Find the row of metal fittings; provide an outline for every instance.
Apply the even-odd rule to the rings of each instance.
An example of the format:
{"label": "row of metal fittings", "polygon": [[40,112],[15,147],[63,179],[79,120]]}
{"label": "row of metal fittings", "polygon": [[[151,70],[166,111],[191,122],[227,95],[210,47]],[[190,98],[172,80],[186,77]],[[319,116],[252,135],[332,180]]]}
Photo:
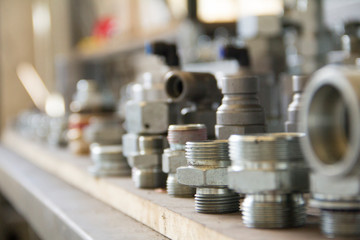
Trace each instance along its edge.
{"label": "row of metal fittings", "polygon": [[[151,79],[146,83],[132,85],[131,97],[125,104],[125,134],[120,121],[115,113],[115,105],[97,87],[93,81],[81,80],[71,107],[72,113],[69,117],[69,128],[68,135],[70,150],[76,153],[84,153],[90,150],[94,165],[89,170],[94,176],[126,176],[131,174],[137,188],[158,188],[166,186],[168,195],[175,197],[195,197],[195,210],[200,213],[229,213],[241,210],[243,222],[247,227],[262,228],[279,228],[298,227],[305,224],[307,205],[321,210],[321,229],[327,237],[360,237],[360,68],[353,66],[327,66],[314,73],[309,80],[306,76],[293,76],[293,100],[288,109],[288,119],[285,124],[286,133],[266,133],[264,111],[257,98],[258,78],[251,72],[246,57],[239,73],[221,78],[219,90],[216,78],[211,73],[193,73],[179,70],[177,56],[170,53],[169,67],[160,81]],[[152,45],[153,52],[161,52],[167,45]],[[305,197],[310,191],[310,201]]]}

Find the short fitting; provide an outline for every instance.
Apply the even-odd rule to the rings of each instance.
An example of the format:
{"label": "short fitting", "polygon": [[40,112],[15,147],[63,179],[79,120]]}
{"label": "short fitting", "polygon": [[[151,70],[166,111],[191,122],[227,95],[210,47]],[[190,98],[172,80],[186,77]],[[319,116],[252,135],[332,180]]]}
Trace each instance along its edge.
{"label": "short fitting", "polygon": [[185,146],[186,142],[191,141],[202,141],[207,140],[207,134],[205,125],[201,124],[190,124],[186,125],[170,125],[168,132],[168,139],[170,148],[164,150],[162,161],[162,166],[163,172],[168,173],[167,184],[167,191],[170,196],[179,197],[193,197],[195,193],[195,188],[185,185],[178,183],[176,171],[178,167],[186,166],[187,164],[185,153]]}
{"label": "short fitting", "polygon": [[131,170],[127,163],[125,158],[123,154],[121,145],[108,145],[104,146],[97,144],[93,144],[90,146],[91,158],[94,163],[94,165],[89,168],[89,172],[95,176],[101,177],[104,176],[128,176],[131,174]]}
{"label": "short fitting", "polygon": [[227,188],[228,177],[227,174],[227,168],[230,164],[230,161],[228,151],[228,144],[227,140],[216,140],[214,141],[192,142],[187,142],[185,147],[188,166],[186,167],[181,167],[177,169],[178,181],[182,184],[194,187],[196,187],[195,202],[195,208],[197,212],[204,213],[227,213],[239,211],[239,195]]}
{"label": "short fitting", "polygon": [[304,134],[296,133],[272,133],[274,134],[250,135],[232,135],[229,139],[229,144],[230,158],[233,164],[229,168],[229,188],[234,190],[239,193],[245,194],[245,198],[242,204],[243,218],[244,223],[247,227],[264,228],[276,228],[297,227],[305,224],[306,216],[305,202],[302,194],[308,192],[309,179],[308,174],[308,169],[303,157],[300,147],[300,138],[304,137]]}

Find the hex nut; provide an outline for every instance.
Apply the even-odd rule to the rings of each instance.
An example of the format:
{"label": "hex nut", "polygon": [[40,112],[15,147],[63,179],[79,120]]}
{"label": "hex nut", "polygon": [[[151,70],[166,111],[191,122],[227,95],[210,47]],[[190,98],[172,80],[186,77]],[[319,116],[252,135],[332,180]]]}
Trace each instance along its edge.
{"label": "hex nut", "polygon": [[179,167],[188,165],[187,164],[187,161],[185,157],[185,151],[181,150],[175,150],[165,149],[164,153],[162,156],[162,168],[163,172],[168,173],[176,173],[176,169]]}
{"label": "hex nut", "polygon": [[[238,192],[254,193],[270,191],[278,191],[286,193],[295,192],[309,192],[309,178],[307,170],[302,169],[298,170],[296,169],[276,170],[269,171],[257,170],[242,170],[238,171],[234,170],[230,167],[228,171],[228,184],[229,188],[233,189]],[[299,181],[300,178],[303,181]]]}
{"label": "hex nut", "polygon": [[227,125],[216,125],[215,128],[216,136],[218,136],[218,139],[228,139],[231,135],[236,134],[244,135],[249,134],[257,133],[261,132],[265,132],[265,126],[263,125],[247,125],[243,126]]}
{"label": "hex nut", "polygon": [[139,135],[131,133],[127,133],[122,136],[123,151],[123,155],[126,157],[133,156],[131,155],[136,155],[139,151],[139,145],[138,143]]}
{"label": "hex nut", "polygon": [[349,176],[340,178],[336,178],[329,176],[324,175],[315,173],[310,174],[311,191],[314,193],[324,195],[331,195],[354,196],[360,196],[360,181],[359,177],[355,176]]}
{"label": "hex nut", "polygon": [[167,102],[140,102],[130,101],[126,103],[126,128],[128,132],[142,134],[155,134],[167,132],[169,121],[169,108]]}
{"label": "hex nut", "polygon": [[129,156],[128,158],[128,162],[131,167],[134,167],[140,169],[152,167],[161,165],[161,156],[160,156],[156,154],[147,154],[145,155],[137,155]]}
{"label": "hex nut", "polygon": [[187,185],[195,187],[227,187],[228,177],[227,168],[219,168],[193,167],[189,166],[187,167],[181,167],[177,169],[178,182],[181,184]]}

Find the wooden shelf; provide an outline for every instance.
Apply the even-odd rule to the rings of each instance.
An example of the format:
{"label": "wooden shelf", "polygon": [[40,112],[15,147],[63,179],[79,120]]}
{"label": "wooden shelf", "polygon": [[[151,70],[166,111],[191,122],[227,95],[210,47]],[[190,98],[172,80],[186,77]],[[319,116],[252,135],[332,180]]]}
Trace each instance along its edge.
{"label": "wooden shelf", "polygon": [[74,57],[81,60],[85,61],[94,60],[99,60],[107,58],[121,54],[143,49],[145,42],[149,42],[157,40],[174,40],[176,36],[179,26],[179,22],[173,22],[168,26],[149,33],[142,33],[135,36],[126,36],[116,37],[107,41],[104,45],[99,47],[95,49],[78,49]]}
{"label": "wooden shelf", "polygon": [[42,239],[62,240],[73,239],[104,239],[108,240],[123,239],[165,239],[167,238],[122,213],[78,190],[52,175],[38,168],[26,160],[0,146],[0,188],[1,192],[27,221]]}
{"label": "wooden shelf", "polygon": [[6,130],[3,136],[3,144],[41,168],[109,205],[114,208],[137,220],[169,238],[174,239],[246,239],[250,240],[269,239],[290,239],[294,240],[307,239],[327,239],[321,235],[318,225],[318,218],[313,216],[308,216],[308,221],[306,226],[302,228],[273,230],[257,229],[252,229],[245,227],[242,223],[240,213],[226,214],[216,215],[196,213],[194,209],[194,199],[171,198],[164,191],[154,190],[142,190],[136,188],[130,178],[94,178],[87,172],[87,168],[92,164],[88,157],[82,157],[74,156],[66,150],[54,148],[22,138],[18,134],[11,130]]}

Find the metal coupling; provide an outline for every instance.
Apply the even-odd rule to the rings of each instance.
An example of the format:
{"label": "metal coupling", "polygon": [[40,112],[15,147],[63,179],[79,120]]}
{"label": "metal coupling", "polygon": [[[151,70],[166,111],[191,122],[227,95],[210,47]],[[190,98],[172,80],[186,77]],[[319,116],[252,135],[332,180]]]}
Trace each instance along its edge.
{"label": "metal coupling", "polygon": [[327,66],[314,73],[304,93],[303,106],[300,116],[302,123],[303,131],[306,135],[302,142],[302,147],[305,157],[311,168],[311,197],[310,206],[321,209],[321,230],[327,237],[347,237],[360,238],[360,124],[360,70],[353,66]]}
{"label": "metal coupling", "polygon": [[306,218],[306,205],[302,194],[308,192],[309,181],[308,168],[302,154],[300,146],[300,140],[305,135],[301,133],[272,133],[274,134],[252,135],[232,135],[229,139],[229,148],[231,163],[231,167],[229,167],[229,188],[234,190],[239,193],[245,194],[245,198],[241,206],[244,224],[248,227],[259,228],[278,228],[297,227],[305,224]]}
{"label": "metal coupling", "polygon": [[97,177],[112,176],[130,176],[131,170],[127,162],[125,157],[123,156],[122,147],[121,145],[109,145],[103,146],[95,143],[90,146],[91,158],[94,163],[95,164],[88,169],[91,174]]}
{"label": "metal coupling", "polygon": [[139,136],[137,140],[138,142],[138,151],[130,153],[127,158],[129,164],[132,168],[132,178],[135,183],[136,187],[141,188],[153,188],[164,187],[166,182],[166,174],[162,172],[162,158],[163,150],[166,146],[166,137],[162,135],[150,135],[148,136]]}
{"label": "metal coupling", "polygon": [[188,124],[186,125],[170,125],[168,131],[168,140],[170,148],[165,149],[163,154],[162,161],[162,166],[163,172],[168,173],[167,184],[167,191],[170,196],[177,197],[193,197],[195,193],[195,188],[185,185],[178,183],[176,171],[178,167],[186,166],[187,164],[185,153],[185,146],[186,142],[193,141],[203,141],[207,140],[207,131],[205,125],[201,124]]}
{"label": "metal coupling", "polygon": [[264,111],[260,104],[257,96],[258,86],[258,81],[256,77],[238,74],[240,75],[235,75],[225,76],[222,80],[222,90],[223,96],[222,103],[218,108],[216,114],[216,122],[215,131],[217,139],[228,139],[231,134],[242,134],[260,133],[265,132],[265,120]]}
{"label": "metal coupling", "polygon": [[214,127],[216,120],[216,109],[220,102],[221,98],[221,93],[217,85],[217,81],[214,75],[207,73],[184,72],[184,71],[175,70],[168,72],[165,76],[166,83],[165,87],[167,95],[173,102],[184,105],[180,111],[181,115],[179,121],[182,124],[190,124],[197,123],[204,124],[207,128],[209,138],[215,138]]}
{"label": "metal coupling", "polygon": [[216,140],[214,141],[192,142],[187,142],[185,147],[187,163],[189,166],[177,168],[178,179],[179,183],[196,188],[195,201],[195,208],[198,213],[226,213],[237,212],[239,209],[239,195],[227,188],[228,180],[227,168],[230,164],[227,140]]}
{"label": "metal coupling", "polygon": [[288,132],[299,132],[300,127],[299,126],[299,114],[300,110],[302,107],[302,99],[303,91],[305,87],[308,80],[308,77],[303,75],[302,76],[298,75],[296,75],[292,77],[292,79],[293,99],[292,100],[288,107],[288,119],[285,123],[285,131]]}

